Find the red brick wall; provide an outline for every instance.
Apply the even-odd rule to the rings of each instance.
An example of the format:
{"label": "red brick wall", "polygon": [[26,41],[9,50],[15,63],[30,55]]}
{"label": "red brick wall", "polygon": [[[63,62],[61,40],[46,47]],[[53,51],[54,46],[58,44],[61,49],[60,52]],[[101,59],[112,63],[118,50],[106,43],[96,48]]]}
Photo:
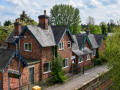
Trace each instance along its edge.
{"label": "red brick wall", "polygon": [[71,61],[72,52],[72,48],[68,48],[67,46],[69,39],[71,42],[72,44],[72,42],[67,32],[62,39],[61,41],[64,43],[64,49],[63,50],[59,50],[59,49],[58,47],[58,52],[62,57],[63,59],[68,58],[69,63],[69,67],[67,68],[64,69],[67,70],[69,72],[71,68],[72,60]]}
{"label": "red brick wall", "polygon": [[[84,66],[89,66],[91,63],[92,58],[93,60],[94,56],[93,57],[92,53],[90,54],[91,60],[89,60],[87,60],[87,55],[85,55],[83,56],[84,60],[84,62],[78,63],[78,59],[80,58],[73,53],[73,56],[76,56],[76,64],[79,64],[82,68],[84,64]],[[84,47],[88,47],[90,50],[91,48],[89,44],[87,40],[84,45]]]}
{"label": "red brick wall", "polygon": [[100,52],[99,55],[100,53],[100,57],[105,49],[105,41],[103,40],[99,48],[99,51]]}
{"label": "red brick wall", "polygon": [[44,73],[44,63],[46,63],[52,60],[53,53],[52,50],[53,47],[49,47],[45,48],[42,48],[42,55],[40,65],[40,79],[42,80],[47,78],[51,76],[50,73]]}
{"label": "red brick wall", "polygon": [[29,69],[30,67],[34,67],[34,82],[38,82],[40,77],[40,71],[39,73],[40,69],[40,63],[39,63],[26,67],[24,67],[21,75],[21,80],[22,84],[21,82],[22,86],[26,86],[27,85],[31,83],[28,81],[30,81],[29,78]]}
{"label": "red brick wall", "polygon": [[[38,44],[32,35],[27,31],[23,34],[27,37],[25,38],[21,38],[20,43],[20,51],[22,56],[26,58],[37,59],[39,60],[41,55],[41,49],[40,49]],[[24,43],[32,43],[32,52],[30,52],[24,51]]]}
{"label": "red brick wall", "polygon": [[15,47],[12,43],[8,43],[8,48],[15,49]]}

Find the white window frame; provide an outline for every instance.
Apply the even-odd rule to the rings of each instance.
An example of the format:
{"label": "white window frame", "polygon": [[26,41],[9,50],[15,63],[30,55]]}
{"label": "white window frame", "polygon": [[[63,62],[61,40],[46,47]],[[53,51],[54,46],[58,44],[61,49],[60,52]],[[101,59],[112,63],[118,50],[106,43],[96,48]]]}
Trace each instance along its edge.
{"label": "white window frame", "polygon": [[96,49],[93,49],[93,56],[96,56]]}
{"label": "white window frame", "polygon": [[[32,43],[24,43],[24,51],[31,52],[32,52]],[[25,47],[26,44],[31,44],[31,50],[27,50]]]}
{"label": "white window frame", "polygon": [[[67,46],[68,48],[71,48],[71,41],[68,41]],[[68,47],[68,44],[70,44],[70,47]]]}
{"label": "white window frame", "polygon": [[87,60],[91,60],[90,54],[87,54]]}
{"label": "white window frame", "polygon": [[[84,60],[83,56],[79,56],[79,58],[78,63],[82,63]],[[82,58],[82,60],[79,59]]]}
{"label": "white window frame", "polygon": [[[69,67],[69,65],[68,58],[63,59],[66,60],[67,60],[67,66],[65,61],[65,66],[62,67],[65,68]],[[64,64],[63,63],[63,65],[64,65]]]}
{"label": "white window frame", "polygon": [[[48,63],[49,67],[48,65],[48,71],[44,71],[43,74],[45,74],[51,72],[51,62],[46,62],[46,63],[43,64],[47,64]],[[44,65],[43,66],[44,68]],[[43,70],[44,70],[44,69],[43,68]]]}
{"label": "white window frame", "polygon": [[[59,50],[63,50],[64,48],[64,42],[60,41],[59,46],[58,44]],[[60,45],[61,45],[61,46],[60,47]]]}

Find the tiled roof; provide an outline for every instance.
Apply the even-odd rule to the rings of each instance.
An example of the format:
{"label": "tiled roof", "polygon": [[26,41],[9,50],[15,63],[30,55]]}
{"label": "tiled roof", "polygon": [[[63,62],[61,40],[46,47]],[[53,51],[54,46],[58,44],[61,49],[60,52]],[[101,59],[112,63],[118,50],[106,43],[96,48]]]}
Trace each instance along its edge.
{"label": "tiled roof", "polygon": [[52,26],[52,28],[54,36],[56,43],[57,45],[61,39],[62,38],[64,33],[65,33],[66,29],[66,27],[64,26]]}
{"label": "tiled roof", "polygon": [[98,45],[99,46],[100,46],[103,39],[103,35],[101,34],[95,34],[94,36]]}
{"label": "tiled roof", "polygon": [[42,47],[45,47],[52,46],[56,45],[55,42],[53,33],[50,26],[49,25],[48,30],[44,30],[38,26],[28,25],[27,27],[28,29],[33,35]]}
{"label": "tiled roof", "polygon": [[15,38],[12,37],[15,36],[15,31],[13,30],[6,40],[5,42],[11,43],[15,41]]}
{"label": "tiled roof", "polygon": [[94,34],[89,34],[88,36],[93,48],[98,48],[99,47],[95,38]]}
{"label": "tiled roof", "polygon": [[24,58],[24,59],[27,63],[28,65],[35,64],[40,62],[40,60],[32,59],[28,59]]}
{"label": "tiled roof", "polygon": [[0,71],[2,71],[5,67],[9,61],[12,56],[13,56],[14,52],[14,50],[10,49],[0,49]]}

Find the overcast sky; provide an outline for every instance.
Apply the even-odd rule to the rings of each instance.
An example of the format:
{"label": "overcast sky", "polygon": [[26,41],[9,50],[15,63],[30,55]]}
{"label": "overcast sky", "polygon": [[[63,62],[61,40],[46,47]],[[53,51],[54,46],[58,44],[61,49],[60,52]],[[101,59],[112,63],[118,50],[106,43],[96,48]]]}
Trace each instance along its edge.
{"label": "overcast sky", "polygon": [[0,0],[0,21],[3,22],[6,20],[12,20],[12,21],[19,17],[19,16],[24,9],[29,16],[37,21],[38,21],[38,17],[41,13],[42,15],[45,8],[47,10],[47,14],[50,15],[50,9],[56,4],[69,4],[79,9],[80,10],[80,14],[81,20],[83,24],[86,23],[86,20],[88,16],[91,16],[95,18],[96,25],[97,24],[98,24],[102,21],[107,22],[111,19],[115,20],[116,21],[120,19],[120,0]]}

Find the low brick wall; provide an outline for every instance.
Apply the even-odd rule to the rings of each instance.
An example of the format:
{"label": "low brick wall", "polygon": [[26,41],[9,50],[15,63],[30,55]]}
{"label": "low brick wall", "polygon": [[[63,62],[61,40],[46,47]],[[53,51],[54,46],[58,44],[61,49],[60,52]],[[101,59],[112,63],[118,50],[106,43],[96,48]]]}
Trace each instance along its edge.
{"label": "low brick wall", "polygon": [[111,83],[111,81],[110,81],[108,76],[109,72],[108,72],[103,75],[105,76],[99,76],[92,80],[88,83],[83,86],[76,89],[77,90],[99,90],[99,86],[101,89],[102,90],[107,89],[107,88]]}

